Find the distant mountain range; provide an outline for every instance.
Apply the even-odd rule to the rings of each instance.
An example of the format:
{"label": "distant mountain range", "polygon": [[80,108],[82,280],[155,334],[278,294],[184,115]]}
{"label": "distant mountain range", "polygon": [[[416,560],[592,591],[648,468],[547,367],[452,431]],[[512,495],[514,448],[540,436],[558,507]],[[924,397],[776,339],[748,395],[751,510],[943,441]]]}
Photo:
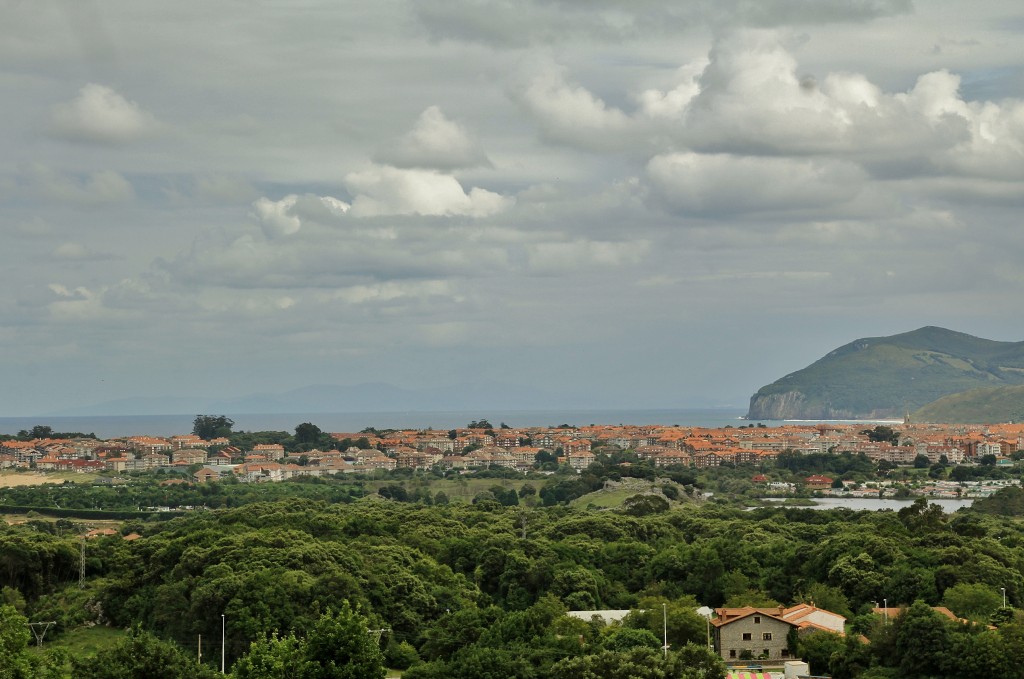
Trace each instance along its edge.
{"label": "distant mountain range", "polygon": [[899,335],[860,339],[838,348],[812,364],[759,389],[751,398],[747,417],[751,419],[860,419],[901,418],[945,396],[979,388],[1004,387],[1024,384],[1024,342],[1003,342],[984,339],[942,328],[930,326]]}
{"label": "distant mountain range", "polygon": [[495,410],[532,410],[565,409],[569,402],[576,408],[602,408],[615,406],[594,395],[553,393],[532,387],[491,382],[480,382],[427,389],[407,389],[384,383],[369,383],[354,385],[313,385],[278,393],[263,393],[231,398],[177,397],[147,397],[118,399],[44,414],[52,416],[102,416],[113,415],[136,416],[174,414],[217,414],[300,413],[423,412]]}

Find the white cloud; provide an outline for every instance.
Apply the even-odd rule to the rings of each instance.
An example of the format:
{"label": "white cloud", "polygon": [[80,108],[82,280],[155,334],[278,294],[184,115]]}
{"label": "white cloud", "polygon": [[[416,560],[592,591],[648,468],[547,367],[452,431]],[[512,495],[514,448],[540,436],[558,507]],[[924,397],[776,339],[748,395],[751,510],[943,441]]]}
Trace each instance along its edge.
{"label": "white cloud", "polygon": [[79,243],[71,242],[64,242],[53,251],[52,256],[56,259],[70,261],[96,261],[112,259],[113,255],[96,252],[89,248]]}
{"label": "white cloud", "polygon": [[685,2],[667,3],[662,0],[634,0],[629,3],[596,2],[592,0],[564,0],[557,2],[542,0],[524,0],[517,2],[502,0],[419,0],[414,5],[414,11],[430,35],[439,39],[459,40],[501,46],[527,46],[533,44],[556,44],[605,40],[653,39],[666,35],[674,37],[707,27],[740,26],[777,26],[783,24],[811,25],[837,23],[857,23],[910,12],[913,8],[910,0],[820,0],[813,2],[802,0],[762,0],[756,3],[739,0],[717,0],[713,2]]}
{"label": "white cloud", "polygon": [[334,197],[290,194],[277,201],[262,197],[253,203],[254,216],[268,238],[277,238],[294,234],[300,230],[303,218],[322,219],[331,219],[345,214],[351,208],[348,204]]}
{"label": "white cloud", "polygon": [[946,173],[1024,180],[1024,104],[1019,100],[967,102],[960,91],[960,77],[946,70],[924,73],[907,92],[887,93],[861,73],[835,72],[826,74],[819,85],[816,79],[798,75],[799,65],[774,31],[739,31],[716,43],[708,66],[700,78],[700,93],[692,99],[681,128],[681,139],[695,149],[711,152],[793,154],[836,154],[850,158],[885,176]]}
{"label": "white cloud", "polygon": [[118,172],[111,170],[104,170],[81,174],[60,171],[42,163],[31,163],[24,167],[20,179],[23,186],[33,193],[45,199],[65,203],[85,205],[98,205],[125,202],[134,199],[134,190],[131,183]]}
{"label": "white cloud", "polygon": [[160,125],[154,116],[141,108],[137,103],[128,100],[111,88],[103,85],[92,83],[83,86],[76,99],[56,105],[51,112],[51,130],[57,136],[71,140],[104,144],[125,144],[146,137],[159,129]]}
{"label": "white cloud", "polygon": [[438,106],[431,106],[424,110],[416,122],[414,128],[391,145],[380,151],[375,157],[376,162],[401,168],[417,168],[434,169],[443,171],[491,165],[481,145],[458,123],[448,119]]}
{"label": "white cloud", "polygon": [[656,88],[645,89],[638,98],[641,109],[646,116],[657,119],[662,118],[676,121],[681,120],[693,99],[700,93],[700,76],[708,64],[708,59],[700,59],[678,68],[675,78],[676,82],[672,89],[663,91]]}
{"label": "white cloud", "polygon": [[855,198],[862,188],[866,177],[862,170],[852,163],[832,160],[734,156],[725,154],[707,155],[688,152],[658,156],[649,161],[647,175],[659,198],[674,210],[686,213],[720,216],[751,212],[794,211],[810,208],[834,208]]}
{"label": "white cloud", "polygon": [[650,249],[651,244],[645,240],[612,242],[608,241],[590,241],[579,239],[574,241],[537,243],[529,248],[529,267],[532,272],[546,274],[563,274],[576,270],[593,270],[603,268],[615,268],[638,265]]}
{"label": "white cloud", "polygon": [[564,68],[549,64],[543,66],[515,96],[526,110],[538,122],[544,135],[550,140],[594,150],[618,148],[622,143],[622,135],[630,131],[632,124],[630,117],[621,110],[610,106],[580,85],[571,83],[567,80]]}
{"label": "white cloud", "polygon": [[474,186],[468,193],[454,177],[431,170],[403,169],[387,166],[374,166],[369,169],[348,174],[345,178],[345,186],[353,196],[351,214],[356,217],[367,217],[389,215],[453,216],[487,217],[506,210],[514,203],[514,199]]}
{"label": "white cloud", "polygon": [[268,238],[283,236],[298,232],[301,227],[301,220],[296,216],[289,213],[296,203],[298,196],[292,193],[278,201],[272,201],[264,197],[259,198],[253,205],[256,217]]}
{"label": "white cloud", "polygon": [[377,284],[352,286],[340,289],[334,292],[331,297],[341,300],[349,304],[371,304],[389,303],[396,300],[440,296],[449,297],[455,294],[455,289],[451,281],[437,280],[426,280],[422,281],[389,281]]}

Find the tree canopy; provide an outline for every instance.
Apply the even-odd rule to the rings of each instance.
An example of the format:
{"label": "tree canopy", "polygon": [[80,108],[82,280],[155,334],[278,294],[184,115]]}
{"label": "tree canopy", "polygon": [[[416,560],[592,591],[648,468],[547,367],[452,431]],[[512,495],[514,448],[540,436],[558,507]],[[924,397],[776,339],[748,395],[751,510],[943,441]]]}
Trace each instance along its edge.
{"label": "tree canopy", "polygon": [[209,440],[220,437],[226,437],[230,435],[235,421],[223,415],[197,415],[193,421],[193,428],[192,433],[204,440]]}

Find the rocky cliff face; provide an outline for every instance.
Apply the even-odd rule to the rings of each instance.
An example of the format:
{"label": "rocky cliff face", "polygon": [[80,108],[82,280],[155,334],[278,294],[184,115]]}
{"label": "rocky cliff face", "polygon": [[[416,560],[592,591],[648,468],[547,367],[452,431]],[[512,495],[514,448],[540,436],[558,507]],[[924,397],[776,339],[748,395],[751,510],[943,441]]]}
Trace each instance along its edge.
{"label": "rocky cliff face", "polygon": [[817,403],[808,399],[804,393],[795,390],[781,393],[765,394],[758,393],[751,397],[747,418],[752,420],[761,419],[819,419],[823,420],[891,417],[897,414],[888,410],[874,410],[870,412],[859,413],[848,409],[835,408],[828,404]]}
{"label": "rocky cliff face", "polygon": [[755,394],[751,398],[747,416],[748,419],[776,419],[776,420],[797,418],[802,413],[802,407],[806,399],[805,395],[798,391],[789,391],[791,392],[768,394]]}

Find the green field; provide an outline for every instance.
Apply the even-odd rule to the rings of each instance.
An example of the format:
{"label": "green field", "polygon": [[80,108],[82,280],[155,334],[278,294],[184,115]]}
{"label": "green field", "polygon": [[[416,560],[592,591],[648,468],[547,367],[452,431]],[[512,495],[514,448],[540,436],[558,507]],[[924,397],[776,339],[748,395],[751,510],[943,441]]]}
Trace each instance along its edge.
{"label": "green field", "polygon": [[593,506],[601,508],[615,508],[621,506],[625,500],[642,492],[636,489],[615,489],[613,490],[599,490],[577,498],[569,503],[573,506],[582,507]]}
{"label": "green field", "polygon": [[[52,631],[45,637],[42,647],[37,646],[34,637],[31,643],[31,651],[35,653],[43,653],[59,649],[67,652],[69,658],[79,658],[95,656],[100,650],[113,646],[127,634],[125,630],[102,626],[82,627],[54,637]],[[71,668],[69,663],[65,668],[65,677],[71,678]]]}

